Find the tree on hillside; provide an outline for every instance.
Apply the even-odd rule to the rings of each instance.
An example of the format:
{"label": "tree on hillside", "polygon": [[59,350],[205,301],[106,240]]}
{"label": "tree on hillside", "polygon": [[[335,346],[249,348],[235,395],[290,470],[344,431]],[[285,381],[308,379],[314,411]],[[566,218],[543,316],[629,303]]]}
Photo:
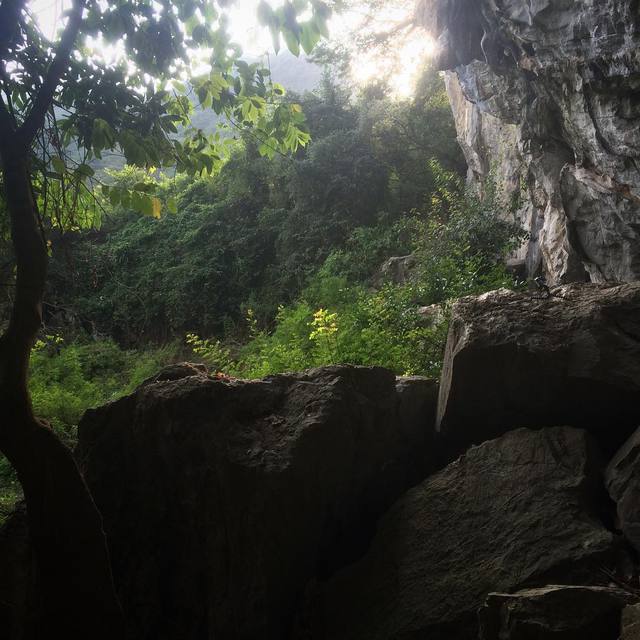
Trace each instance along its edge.
{"label": "tree on hillside", "polygon": [[[27,0],[2,0],[0,4],[0,123],[1,197],[9,224],[16,270],[15,289],[9,322],[0,340],[0,449],[14,466],[25,493],[30,534],[35,560],[39,615],[32,632],[35,636],[115,639],[123,635],[121,611],[114,588],[101,518],[71,454],[50,429],[33,415],[27,382],[30,353],[40,327],[47,266],[47,230],[89,224],[99,203],[92,186],[95,177],[90,162],[107,151],[121,153],[128,163],[140,166],[173,166],[190,174],[215,171],[223,159],[225,140],[188,128],[193,102],[227,116],[234,126],[250,131],[264,155],[294,151],[309,140],[299,106],[279,100],[283,89],[269,82],[268,71],[240,60],[241,52],[230,41],[225,29],[224,0],[133,0],[128,3],[72,0],[56,41],[48,41],[39,28]],[[330,8],[320,0],[302,0],[273,10],[265,3],[259,4],[259,19],[270,28],[277,48],[282,37],[291,51],[310,50],[325,32]],[[171,210],[175,204],[161,201],[146,183],[126,188],[103,186],[101,196],[157,218],[163,206]],[[194,77],[190,60],[207,55],[208,71]],[[91,51],[116,52],[111,62]],[[186,129],[179,141],[175,135],[179,127]],[[304,22],[297,18],[303,10],[309,15]]]}

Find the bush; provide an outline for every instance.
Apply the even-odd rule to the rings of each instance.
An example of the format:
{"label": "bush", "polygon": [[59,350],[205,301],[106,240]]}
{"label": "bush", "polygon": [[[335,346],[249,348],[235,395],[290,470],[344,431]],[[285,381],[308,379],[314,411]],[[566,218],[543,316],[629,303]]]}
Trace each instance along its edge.
{"label": "bush", "polygon": [[133,390],[142,381],[154,373],[161,367],[175,359],[177,350],[176,345],[172,344],[162,348],[145,350],[140,352],[123,350],[110,339],[66,344],[59,336],[48,336],[38,342],[32,353],[30,375],[30,387],[35,413],[48,421],[59,434],[69,442],[73,442],[78,421],[86,409],[103,404]]}
{"label": "bush", "polygon": [[[480,293],[497,288],[518,286],[503,265],[503,256],[523,240],[524,235],[516,223],[508,221],[509,211],[491,180],[486,184],[483,199],[468,189],[459,178],[432,161],[429,167],[435,187],[429,204],[424,211],[414,210],[389,229],[361,228],[355,230],[345,247],[332,253],[312,278],[296,303],[279,309],[272,332],[258,332],[253,320],[246,322],[251,340],[232,355],[219,341],[197,340],[201,348],[195,352],[209,362],[223,363],[228,374],[247,378],[335,363],[385,366],[398,374],[439,376],[447,331],[447,318],[450,301],[462,296]],[[383,248],[401,247],[415,255],[417,267],[409,281],[402,284],[387,283],[377,290],[368,289],[365,282],[371,280],[373,265],[380,265]],[[428,322],[417,312],[421,306],[441,305],[438,322]]]}

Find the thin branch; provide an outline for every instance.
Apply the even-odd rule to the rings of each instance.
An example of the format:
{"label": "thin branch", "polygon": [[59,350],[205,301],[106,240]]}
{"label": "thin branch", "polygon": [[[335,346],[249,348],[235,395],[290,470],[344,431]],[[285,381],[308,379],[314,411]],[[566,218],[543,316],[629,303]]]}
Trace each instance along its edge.
{"label": "thin branch", "polygon": [[84,8],[87,0],[75,0],[69,13],[68,20],[55,52],[55,56],[49,67],[43,83],[35,98],[32,108],[18,132],[24,142],[30,145],[38,131],[43,125],[46,114],[51,106],[56,89],[69,63],[71,54],[82,23]]}

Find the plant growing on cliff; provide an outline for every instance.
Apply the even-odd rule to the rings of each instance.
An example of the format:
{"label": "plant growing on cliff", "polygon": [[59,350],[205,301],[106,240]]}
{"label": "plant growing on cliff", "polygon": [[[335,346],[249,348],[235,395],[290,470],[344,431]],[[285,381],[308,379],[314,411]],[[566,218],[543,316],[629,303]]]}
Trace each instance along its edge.
{"label": "plant growing on cliff", "polygon": [[[309,140],[300,108],[280,99],[282,89],[268,81],[268,71],[244,62],[225,30],[224,1],[193,0],[153,3],[142,0],[116,4],[85,0],[72,0],[58,35],[52,42],[41,31],[27,0],[3,0],[0,6],[0,143],[2,211],[9,223],[16,268],[15,294],[8,324],[0,340],[0,448],[16,470],[25,495],[44,626],[52,637],[111,639],[123,637],[122,615],[113,585],[108,554],[99,514],[70,452],[47,425],[35,416],[28,388],[29,359],[42,319],[42,302],[48,259],[46,229],[75,227],[96,220],[100,204],[93,192],[96,176],[90,162],[109,150],[122,153],[129,164],[145,167],[171,166],[192,175],[215,171],[220,165],[225,142],[188,126],[193,105],[178,77],[189,78],[199,106],[225,114],[236,126],[250,130],[264,154],[294,151]],[[321,0],[301,1],[274,11],[262,2],[259,13],[278,43],[282,34],[290,50],[310,49],[325,30],[329,9]],[[103,185],[102,196],[153,217],[159,217],[164,203],[144,181],[131,186]],[[195,76],[191,64],[200,50],[206,57],[207,72]],[[115,61],[106,61],[97,51],[121,50]],[[311,16],[304,22],[297,21],[298,12],[308,10]],[[186,129],[181,141],[175,135],[178,125]],[[164,205],[170,211],[175,205],[167,199]]]}

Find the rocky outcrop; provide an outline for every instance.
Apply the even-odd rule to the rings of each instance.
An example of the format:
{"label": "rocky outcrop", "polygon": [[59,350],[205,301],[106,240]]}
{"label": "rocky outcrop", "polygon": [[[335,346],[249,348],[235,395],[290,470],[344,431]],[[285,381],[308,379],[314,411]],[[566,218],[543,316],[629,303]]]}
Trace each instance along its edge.
{"label": "rocky outcrop", "polygon": [[[104,520],[118,592],[124,607],[130,640],[198,640],[204,637],[271,640],[470,640],[482,629],[484,640],[634,638],[638,631],[635,609],[620,607],[638,600],[640,430],[629,438],[640,423],[640,284],[611,285],[590,283],[525,293],[502,290],[460,300],[453,308],[440,396],[436,382],[414,377],[398,378],[382,368],[336,366],[252,381],[236,380],[188,363],[174,364],[145,381],[133,394],[84,415],[76,455]],[[42,595],[34,584],[24,510],[9,518],[0,531],[0,639],[27,640]],[[475,612],[485,602],[479,623]]]}
{"label": "rocky outcrop", "polygon": [[383,518],[367,556],[318,587],[297,637],[318,640],[395,640],[424,637],[433,640],[466,640],[477,637],[476,611],[491,591],[513,591],[526,585],[545,584],[551,581],[575,584],[594,575],[611,560],[615,546],[614,536],[601,524],[602,494],[599,460],[589,436],[582,430],[565,427],[535,431],[522,429],[478,446],[404,495]]}
{"label": "rocky outcrop", "polygon": [[509,199],[519,200],[517,216],[531,236],[517,256],[525,261],[530,275],[542,270],[553,284],[574,281],[630,281],[640,279],[640,16],[637,0],[582,0],[574,2],[541,0],[418,0],[417,20],[438,40],[437,67],[448,71],[447,84],[460,142],[467,159],[471,179],[480,185],[492,172]]}
{"label": "rocky outcrop", "polygon": [[415,272],[417,264],[417,258],[413,255],[408,255],[404,256],[396,256],[388,258],[382,265],[379,270],[374,279],[375,285],[380,287],[386,283],[399,284],[403,284],[407,283]]}
{"label": "rocky outcrop", "polygon": [[94,498],[104,518],[118,592],[124,606],[130,638],[160,640],[193,639],[205,637],[278,639],[287,638],[295,609],[309,580],[324,578],[363,553],[372,535],[377,518],[408,488],[428,474],[437,390],[435,383],[419,378],[397,378],[390,372],[381,368],[329,367],[300,374],[274,376],[260,381],[214,380],[195,368],[181,364],[155,377],[130,396],[86,414],[80,426],[78,455]]}
{"label": "rocky outcrop", "polygon": [[635,549],[640,553],[640,429],[633,434],[615,455],[606,469],[605,478],[607,488],[611,497],[617,504],[618,525]]}
{"label": "rocky outcrop", "polygon": [[514,594],[494,593],[489,595],[485,604],[478,612],[480,627],[479,640],[569,640],[619,640],[621,627],[621,612],[625,606],[636,601],[636,597],[624,590],[608,587],[552,585],[545,587],[520,591]]}
{"label": "rocky outcrop", "polygon": [[515,427],[537,427],[564,424],[585,428],[595,435],[606,452],[612,454],[640,423],[640,284],[612,285],[565,285],[553,290],[551,296],[500,290],[476,297],[463,298],[453,306],[440,389],[437,429],[453,450],[463,451],[469,444],[481,442]]}

